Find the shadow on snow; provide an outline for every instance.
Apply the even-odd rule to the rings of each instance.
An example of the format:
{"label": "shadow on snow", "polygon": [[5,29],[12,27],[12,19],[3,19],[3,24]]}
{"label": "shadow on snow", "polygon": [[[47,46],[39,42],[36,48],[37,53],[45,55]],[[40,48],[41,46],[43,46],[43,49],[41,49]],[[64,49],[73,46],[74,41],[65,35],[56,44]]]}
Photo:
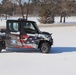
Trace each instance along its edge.
{"label": "shadow on snow", "polygon": [[[1,52],[4,53],[8,53],[13,52],[26,53],[39,53],[41,52],[37,49],[27,49],[15,48],[9,48],[11,49],[7,49]],[[76,47],[52,47],[51,52],[50,50],[50,54],[60,53],[67,52],[76,52]]]}
{"label": "shadow on snow", "polygon": [[39,53],[39,50],[37,49],[30,49],[18,48],[9,48],[7,49],[2,51],[2,53],[9,53],[13,52],[24,53]]}
{"label": "shadow on snow", "polygon": [[52,53],[57,53],[70,52],[76,52],[76,47],[52,47],[51,51],[49,52]]}

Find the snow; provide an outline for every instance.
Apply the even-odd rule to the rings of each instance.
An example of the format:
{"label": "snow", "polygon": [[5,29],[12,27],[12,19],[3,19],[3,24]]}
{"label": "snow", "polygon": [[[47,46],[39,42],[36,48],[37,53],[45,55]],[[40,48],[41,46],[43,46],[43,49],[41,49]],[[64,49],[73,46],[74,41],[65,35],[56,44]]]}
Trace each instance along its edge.
{"label": "snow", "polygon": [[6,28],[6,20],[2,20],[2,22],[0,19],[0,29]]}
{"label": "snow", "polygon": [[66,54],[48,54],[32,53],[2,53],[4,54],[0,54],[0,74],[3,75],[76,75],[76,64],[75,66],[76,62],[76,54],[72,53],[68,54],[70,53]]}
{"label": "snow", "polygon": [[[76,23],[76,16],[72,16],[64,18],[66,19],[66,23]],[[59,17],[55,17],[55,23],[59,23],[60,21],[60,17],[58,16]],[[62,19],[63,21],[63,18]]]}
{"label": "snow", "polygon": [[[19,49],[15,50],[15,49],[10,50],[10,49],[6,51],[7,50],[3,50],[1,54],[0,52],[0,75],[76,75],[76,34],[75,36],[76,32],[76,26],[65,26],[59,27],[59,26],[57,27],[40,27],[41,32],[42,31],[46,31],[52,33],[53,33],[52,36],[54,40],[54,44],[52,48],[50,53],[49,54],[45,54],[41,53],[37,50],[38,51],[34,50],[28,50],[28,51],[24,49]],[[2,24],[4,23],[3,21]]]}
{"label": "snow", "polygon": [[[76,16],[72,16],[70,17],[66,17],[66,23],[64,24],[76,24]],[[39,17],[28,17],[28,21],[29,20],[35,21],[39,26],[40,22],[38,21]],[[4,17],[0,17],[0,25],[3,25],[1,26],[6,25],[6,21]],[[55,23],[53,24],[63,24],[65,23],[60,23],[60,17],[58,16],[56,17],[55,18]],[[17,17],[19,16],[15,17],[16,16],[12,17],[11,16],[7,18],[10,19],[18,19],[23,17]]]}

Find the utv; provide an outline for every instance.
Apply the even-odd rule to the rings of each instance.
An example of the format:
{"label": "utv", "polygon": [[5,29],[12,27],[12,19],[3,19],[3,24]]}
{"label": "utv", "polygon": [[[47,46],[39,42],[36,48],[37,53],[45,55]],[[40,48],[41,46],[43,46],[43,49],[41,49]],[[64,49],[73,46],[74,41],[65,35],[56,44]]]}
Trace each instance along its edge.
{"label": "utv", "polygon": [[0,52],[7,47],[8,48],[22,48],[29,49],[27,48],[33,49],[31,48],[38,49],[40,50],[40,52],[45,53],[49,53],[51,49],[51,47],[53,44],[53,40],[51,34],[47,32],[41,32],[37,26],[36,22],[32,21],[28,21],[25,19],[19,19],[17,20],[7,20],[6,26],[6,30],[5,33],[1,33],[3,32],[1,30],[0,37]]}

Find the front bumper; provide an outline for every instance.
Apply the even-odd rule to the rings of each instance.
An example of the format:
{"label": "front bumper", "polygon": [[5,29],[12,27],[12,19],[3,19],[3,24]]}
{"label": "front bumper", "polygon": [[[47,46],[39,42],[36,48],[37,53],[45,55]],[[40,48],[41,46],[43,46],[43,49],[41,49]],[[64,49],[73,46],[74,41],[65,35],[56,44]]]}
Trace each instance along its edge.
{"label": "front bumper", "polygon": [[50,42],[52,46],[53,44],[53,39],[51,37]]}

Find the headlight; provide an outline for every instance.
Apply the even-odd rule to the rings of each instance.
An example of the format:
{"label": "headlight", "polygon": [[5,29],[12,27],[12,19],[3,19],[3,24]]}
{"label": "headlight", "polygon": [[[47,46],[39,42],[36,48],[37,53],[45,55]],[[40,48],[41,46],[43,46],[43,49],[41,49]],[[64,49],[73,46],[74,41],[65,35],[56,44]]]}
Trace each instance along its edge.
{"label": "headlight", "polygon": [[49,41],[52,37],[49,35],[44,35],[44,38]]}
{"label": "headlight", "polygon": [[49,38],[49,36],[47,35],[44,36],[47,38]]}

